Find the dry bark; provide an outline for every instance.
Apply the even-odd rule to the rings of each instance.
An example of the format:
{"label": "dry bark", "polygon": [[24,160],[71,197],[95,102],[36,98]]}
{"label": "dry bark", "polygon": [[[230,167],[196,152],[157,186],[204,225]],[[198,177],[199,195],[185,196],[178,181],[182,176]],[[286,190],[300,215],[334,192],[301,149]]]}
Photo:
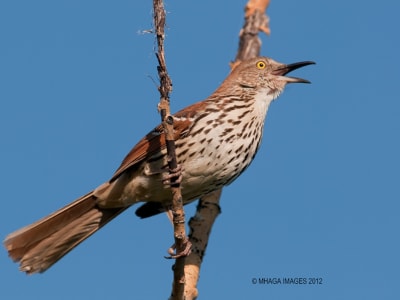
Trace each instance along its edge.
{"label": "dry bark", "polygon": [[[211,230],[216,218],[221,211],[219,201],[222,190],[220,189],[200,198],[197,208],[195,216],[190,219],[189,224],[190,229],[189,238],[192,245],[192,253],[186,258],[185,269],[186,278],[185,291],[185,299],[188,300],[196,299],[198,295],[197,284],[199,279],[200,269],[206,250]],[[235,61],[230,65],[233,69],[240,61],[249,59],[260,55],[261,42],[258,36],[260,31],[270,35],[269,23],[269,19],[265,13],[270,1],[271,0],[250,0],[245,7],[245,22],[239,36],[239,46],[237,55]]]}
{"label": "dry bark", "polygon": [[[165,135],[169,170],[171,175],[179,172],[175,150],[173,118],[170,113],[170,105],[169,95],[172,90],[172,82],[168,74],[165,58],[164,42],[165,34],[165,11],[162,0],[153,0],[154,22],[158,50],[156,54],[158,60],[158,64],[157,68],[160,82],[159,90],[160,94],[160,101],[158,107],[160,113]],[[174,246],[170,248],[170,258],[176,259],[175,264],[173,268],[174,272],[174,278],[171,299],[177,300],[184,299],[185,273],[184,274],[185,257],[190,251],[190,243],[186,235],[185,228],[185,217],[180,185],[178,175],[170,178],[170,184],[172,195],[172,205],[170,209],[172,213],[172,220],[174,228]]]}

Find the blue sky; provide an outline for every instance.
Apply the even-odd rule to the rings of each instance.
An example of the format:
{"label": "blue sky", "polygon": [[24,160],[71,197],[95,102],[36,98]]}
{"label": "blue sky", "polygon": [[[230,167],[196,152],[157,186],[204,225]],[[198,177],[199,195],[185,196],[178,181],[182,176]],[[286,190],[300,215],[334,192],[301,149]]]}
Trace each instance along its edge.
{"label": "blue sky", "polygon": [[[200,299],[319,299],[393,299],[399,296],[399,231],[400,107],[398,84],[400,73],[397,16],[400,6],[397,1],[364,1],[272,0],[268,11],[271,19],[272,36],[263,38],[262,54],[287,63],[312,59],[318,63],[295,73],[312,81],[312,85],[291,85],[269,110],[261,149],[251,167],[236,181],[223,191],[222,212],[214,227],[202,268],[199,285]],[[95,187],[110,177],[124,156],[139,139],[160,121],[157,112],[158,92],[153,81],[157,78],[153,35],[139,33],[152,27],[151,1],[3,1],[0,5],[0,113],[2,206],[1,237],[48,214]],[[169,295],[172,277],[171,262],[163,258],[172,240],[172,229],[164,215],[145,220],[136,219],[132,208],[81,245],[43,275],[25,276],[8,258],[5,250],[0,251],[1,294],[4,299],[166,299]],[[167,1],[167,62],[174,86],[171,108],[175,111],[210,95],[229,72],[228,62],[234,59],[246,1]],[[313,277],[323,278],[323,285],[253,285],[252,278]],[[187,215],[192,216],[194,205],[187,207]]]}

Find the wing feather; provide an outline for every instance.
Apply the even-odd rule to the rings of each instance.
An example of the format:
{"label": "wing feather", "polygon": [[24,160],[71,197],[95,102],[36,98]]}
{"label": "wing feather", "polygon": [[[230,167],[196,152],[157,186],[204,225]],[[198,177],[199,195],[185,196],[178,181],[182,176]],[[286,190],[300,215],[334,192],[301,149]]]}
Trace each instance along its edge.
{"label": "wing feather", "polygon": [[[116,171],[110,181],[116,180],[120,175],[128,169],[155,155],[160,154],[166,147],[164,131],[162,124],[160,124],[150,132],[136,144],[123,160],[120,166]],[[193,123],[193,119],[201,112],[206,104],[203,102],[198,102],[180,111],[174,115],[174,137],[175,141],[189,133]]]}

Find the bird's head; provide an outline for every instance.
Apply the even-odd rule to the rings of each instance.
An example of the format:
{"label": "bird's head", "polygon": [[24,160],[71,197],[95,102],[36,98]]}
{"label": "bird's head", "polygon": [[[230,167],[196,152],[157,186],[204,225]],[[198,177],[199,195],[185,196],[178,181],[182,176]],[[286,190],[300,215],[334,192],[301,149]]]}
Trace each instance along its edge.
{"label": "bird's head", "polygon": [[249,89],[261,89],[259,88],[267,89],[267,93],[275,98],[280,94],[288,83],[311,83],[303,78],[284,76],[288,73],[299,68],[315,63],[311,61],[306,61],[289,64],[284,64],[277,62],[270,58],[264,57],[257,57],[252,59],[242,62],[235,67],[233,69],[226,81],[230,82],[234,81],[234,83],[242,88]]}

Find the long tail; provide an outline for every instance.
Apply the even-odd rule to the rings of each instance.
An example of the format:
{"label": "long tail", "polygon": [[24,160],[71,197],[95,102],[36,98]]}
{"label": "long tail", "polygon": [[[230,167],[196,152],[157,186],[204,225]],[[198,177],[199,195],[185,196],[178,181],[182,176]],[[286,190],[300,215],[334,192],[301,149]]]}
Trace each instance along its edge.
{"label": "long tail", "polygon": [[110,221],[122,212],[127,208],[101,209],[96,204],[96,197],[91,192],[44,218],[32,224],[18,230],[8,235],[5,240],[4,244],[13,260],[20,263],[20,270],[29,274],[36,273],[45,271],[75,247]]}

